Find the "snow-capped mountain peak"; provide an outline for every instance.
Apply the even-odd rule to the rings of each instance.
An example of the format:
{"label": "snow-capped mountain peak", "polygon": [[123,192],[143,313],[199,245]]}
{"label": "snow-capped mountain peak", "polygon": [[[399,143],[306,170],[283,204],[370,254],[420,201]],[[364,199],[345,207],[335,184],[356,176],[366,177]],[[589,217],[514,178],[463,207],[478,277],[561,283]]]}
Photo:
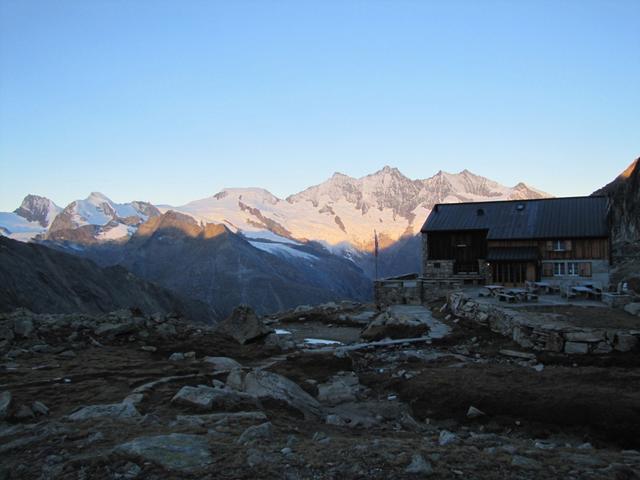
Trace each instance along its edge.
{"label": "snow-capped mountain peak", "polygon": [[23,200],[20,206],[13,212],[16,214],[24,218],[30,222],[36,222],[45,228],[49,226],[53,220],[62,209],[49,199],[41,196],[29,194]]}
{"label": "snow-capped mountain peak", "polygon": [[[288,197],[284,201],[262,188],[227,188],[210,197],[193,201],[180,207],[162,206],[162,212],[173,210],[190,216],[199,224],[223,224],[232,231],[241,233],[254,242],[304,243],[315,240],[334,250],[345,251],[369,250],[373,244],[373,229],[377,231],[382,245],[392,243],[403,236],[417,233],[435,203],[537,198],[549,196],[522,183],[510,188],[466,170],[456,173],[441,171],[426,179],[410,179],[396,168],[387,165],[376,172],[357,178],[336,172],[327,180]],[[73,201],[49,224],[46,237],[56,240],[100,241],[126,239],[134,233],[140,224],[161,213],[157,207],[145,202],[116,203],[100,192],[92,192],[86,199]],[[0,221],[0,227],[11,231],[7,224]]]}

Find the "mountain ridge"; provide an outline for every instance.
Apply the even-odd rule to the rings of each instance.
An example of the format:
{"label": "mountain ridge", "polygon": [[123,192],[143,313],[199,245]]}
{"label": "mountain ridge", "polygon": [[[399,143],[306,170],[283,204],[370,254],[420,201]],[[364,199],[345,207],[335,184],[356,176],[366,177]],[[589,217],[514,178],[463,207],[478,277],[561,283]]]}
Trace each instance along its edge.
{"label": "mountain ridge", "polygon": [[[144,222],[169,210],[178,211],[191,216],[199,222],[224,224],[234,232],[270,234],[301,242],[318,241],[335,252],[342,253],[346,250],[371,251],[373,244],[373,229],[378,230],[381,239],[389,244],[408,234],[416,233],[433,204],[448,201],[469,201],[488,198],[499,199],[542,197],[549,195],[521,182],[513,187],[506,187],[466,169],[458,173],[449,173],[441,170],[427,179],[409,179],[397,168],[386,165],[381,169],[357,179],[336,171],[329,179],[281,199],[264,188],[226,188],[208,197],[195,200],[181,206],[155,206],[147,202],[116,203],[100,192],[92,192],[87,198],[73,201],[51,218],[48,228],[40,227],[24,228],[19,240],[45,238],[50,241],[74,242],[80,244],[98,243],[111,241],[126,242]],[[0,225],[6,235],[17,238],[12,230],[0,214]]]}

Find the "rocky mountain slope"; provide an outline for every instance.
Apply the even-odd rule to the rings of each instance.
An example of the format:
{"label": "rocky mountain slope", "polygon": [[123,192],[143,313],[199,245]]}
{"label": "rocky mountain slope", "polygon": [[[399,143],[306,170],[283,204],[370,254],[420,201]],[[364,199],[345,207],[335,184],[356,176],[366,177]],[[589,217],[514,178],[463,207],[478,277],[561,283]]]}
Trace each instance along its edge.
{"label": "rocky mountain slope", "polygon": [[612,230],[612,234],[615,242],[636,242],[640,241],[640,157],[629,165],[618,177],[608,184],[594,193],[594,195],[606,195],[610,200],[610,210]]}
{"label": "rocky mountain slope", "polygon": [[[179,207],[163,206],[162,211],[174,210],[190,215],[200,222],[225,224],[232,232],[239,232],[250,238],[271,239],[275,234],[279,240],[288,239],[300,242],[317,241],[339,254],[371,251],[373,247],[373,229],[378,232],[380,245],[385,248],[401,238],[416,234],[435,203],[494,199],[537,198],[549,195],[520,183],[513,187],[507,187],[465,170],[457,174],[441,172],[425,180],[414,180],[404,176],[398,169],[387,166],[375,173],[359,178],[336,173],[325,182],[283,199],[278,198],[266,190],[258,188],[229,188],[211,196]],[[38,208],[19,208],[15,214],[0,214],[0,227],[5,235],[22,240],[45,236],[48,240],[70,242],[84,245],[114,241],[126,241],[143,222],[160,214],[159,208],[145,202],[115,203],[101,193],[93,192],[86,199],[74,201],[61,211],[58,207],[50,208],[45,222],[42,215],[34,214]],[[23,222],[38,222],[37,228],[33,225],[18,231],[15,225],[15,215]],[[23,204],[40,197],[28,196]]]}
{"label": "rocky mountain slope", "polygon": [[48,230],[46,237],[50,240],[61,240],[87,244],[101,241],[126,240],[136,231],[138,226],[151,218],[160,214],[157,208],[149,203],[136,201],[123,204],[117,204],[104,195],[98,192],[92,192],[86,199],[74,201],[56,216]]}
{"label": "rocky mountain slope", "polygon": [[227,315],[237,304],[248,304],[261,313],[277,311],[305,303],[319,303],[331,300],[350,299],[360,300],[370,298],[371,284],[360,269],[350,261],[331,254],[318,244],[311,243],[303,244],[291,241],[259,240],[243,237],[221,224],[200,224],[190,216],[176,212],[170,211],[146,221],[127,244],[85,248],[81,253],[105,265],[119,264],[142,278],[155,282],[173,291],[202,301],[214,307],[221,315]]}
{"label": "rocky mountain slope", "polygon": [[174,312],[183,314],[191,320],[210,323],[215,318],[209,307],[199,302],[185,300],[156,285],[139,279],[121,267],[101,268],[91,261],[51,249],[42,245],[20,242],[0,236],[0,311],[10,311],[16,308],[23,307],[35,312],[58,313],[101,313],[123,308],[137,308],[149,314],[157,312],[164,313]]}
{"label": "rocky mountain slope", "polygon": [[396,169],[388,166],[372,174],[357,179],[336,172],[329,180],[282,200],[263,189],[227,189],[211,197],[189,203],[175,209],[209,222],[224,223],[249,235],[260,236],[265,231],[300,241],[313,240],[321,242],[334,251],[370,251],[373,247],[373,229],[377,230],[382,247],[392,244],[401,237],[417,233],[435,203],[471,201],[493,199],[540,198],[548,195],[521,183],[511,188],[464,170],[456,175],[440,171],[432,177],[424,180],[411,180]]}
{"label": "rocky mountain slope", "polygon": [[0,212],[0,234],[23,241],[26,241],[45,234],[56,216],[63,210],[48,198],[35,195],[27,195],[20,206],[13,212]]}

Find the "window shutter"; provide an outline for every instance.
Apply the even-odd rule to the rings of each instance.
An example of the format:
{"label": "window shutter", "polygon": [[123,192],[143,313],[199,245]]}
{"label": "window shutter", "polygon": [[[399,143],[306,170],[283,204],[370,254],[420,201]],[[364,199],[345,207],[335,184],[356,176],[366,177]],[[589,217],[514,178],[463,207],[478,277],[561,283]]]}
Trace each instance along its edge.
{"label": "window shutter", "polygon": [[570,240],[566,240],[565,243],[565,248],[567,251],[571,251],[572,249],[572,241]]}
{"label": "window shutter", "polygon": [[592,275],[592,270],[591,268],[592,266],[590,262],[583,262],[579,264],[579,273],[581,277],[591,277]]}
{"label": "window shutter", "polygon": [[546,244],[546,250],[549,251],[553,251],[553,241],[547,241]]}
{"label": "window shutter", "polygon": [[549,263],[543,263],[542,267],[543,272],[542,275],[546,277],[550,277],[553,276],[553,264]]}

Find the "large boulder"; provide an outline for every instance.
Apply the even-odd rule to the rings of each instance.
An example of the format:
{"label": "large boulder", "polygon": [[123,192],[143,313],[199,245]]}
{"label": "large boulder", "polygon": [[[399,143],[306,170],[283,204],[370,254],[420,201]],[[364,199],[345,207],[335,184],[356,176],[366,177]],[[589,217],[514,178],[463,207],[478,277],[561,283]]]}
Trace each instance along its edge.
{"label": "large boulder", "polygon": [[406,313],[400,309],[395,309],[391,308],[386,311],[379,314],[361,333],[361,337],[366,340],[380,340],[386,338],[398,339],[403,338],[413,338],[425,336],[430,332],[430,325],[425,319],[411,313]]}
{"label": "large boulder", "polygon": [[285,403],[291,407],[301,412],[307,417],[317,417],[322,415],[321,408],[317,400],[311,396],[298,385],[292,381],[280,375],[270,372],[262,370],[257,370],[251,371],[245,375],[238,368],[229,374],[227,383],[231,388],[235,388],[258,398],[259,399],[273,399]]}
{"label": "large boulder", "polygon": [[206,363],[210,364],[215,372],[227,372],[232,370],[236,368],[242,368],[242,365],[235,360],[231,358],[227,357],[214,357],[206,356],[202,361]]}
{"label": "large boulder", "polygon": [[114,449],[115,453],[123,456],[153,463],[171,471],[190,472],[201,469],[212,463],[214,459],[211,454],[206,437],[196,435],[173,433],[168,435],[141,437],[120,445]]}
{"label": "large boulder", "polygon": [[273,329],[264,324],[251,308],[247,306],[242,305],[235,308],[229,317],[223,321],[218,325],[217,332],[230,336],[240,344],[245,344],[263,337],[273,332]]}
{"label": "large boulder", "polygon": [[233,409],[244,406],[249,406],[253,407],[257,406],[256,398],[251,395],[233,390],[227,387],[223,388],[214,388],[202,385],[196,387],[188,386],[182,387],[170,402],[180,405],[191,407],[200,410],[211,410],[215,408],[222,409]]}

